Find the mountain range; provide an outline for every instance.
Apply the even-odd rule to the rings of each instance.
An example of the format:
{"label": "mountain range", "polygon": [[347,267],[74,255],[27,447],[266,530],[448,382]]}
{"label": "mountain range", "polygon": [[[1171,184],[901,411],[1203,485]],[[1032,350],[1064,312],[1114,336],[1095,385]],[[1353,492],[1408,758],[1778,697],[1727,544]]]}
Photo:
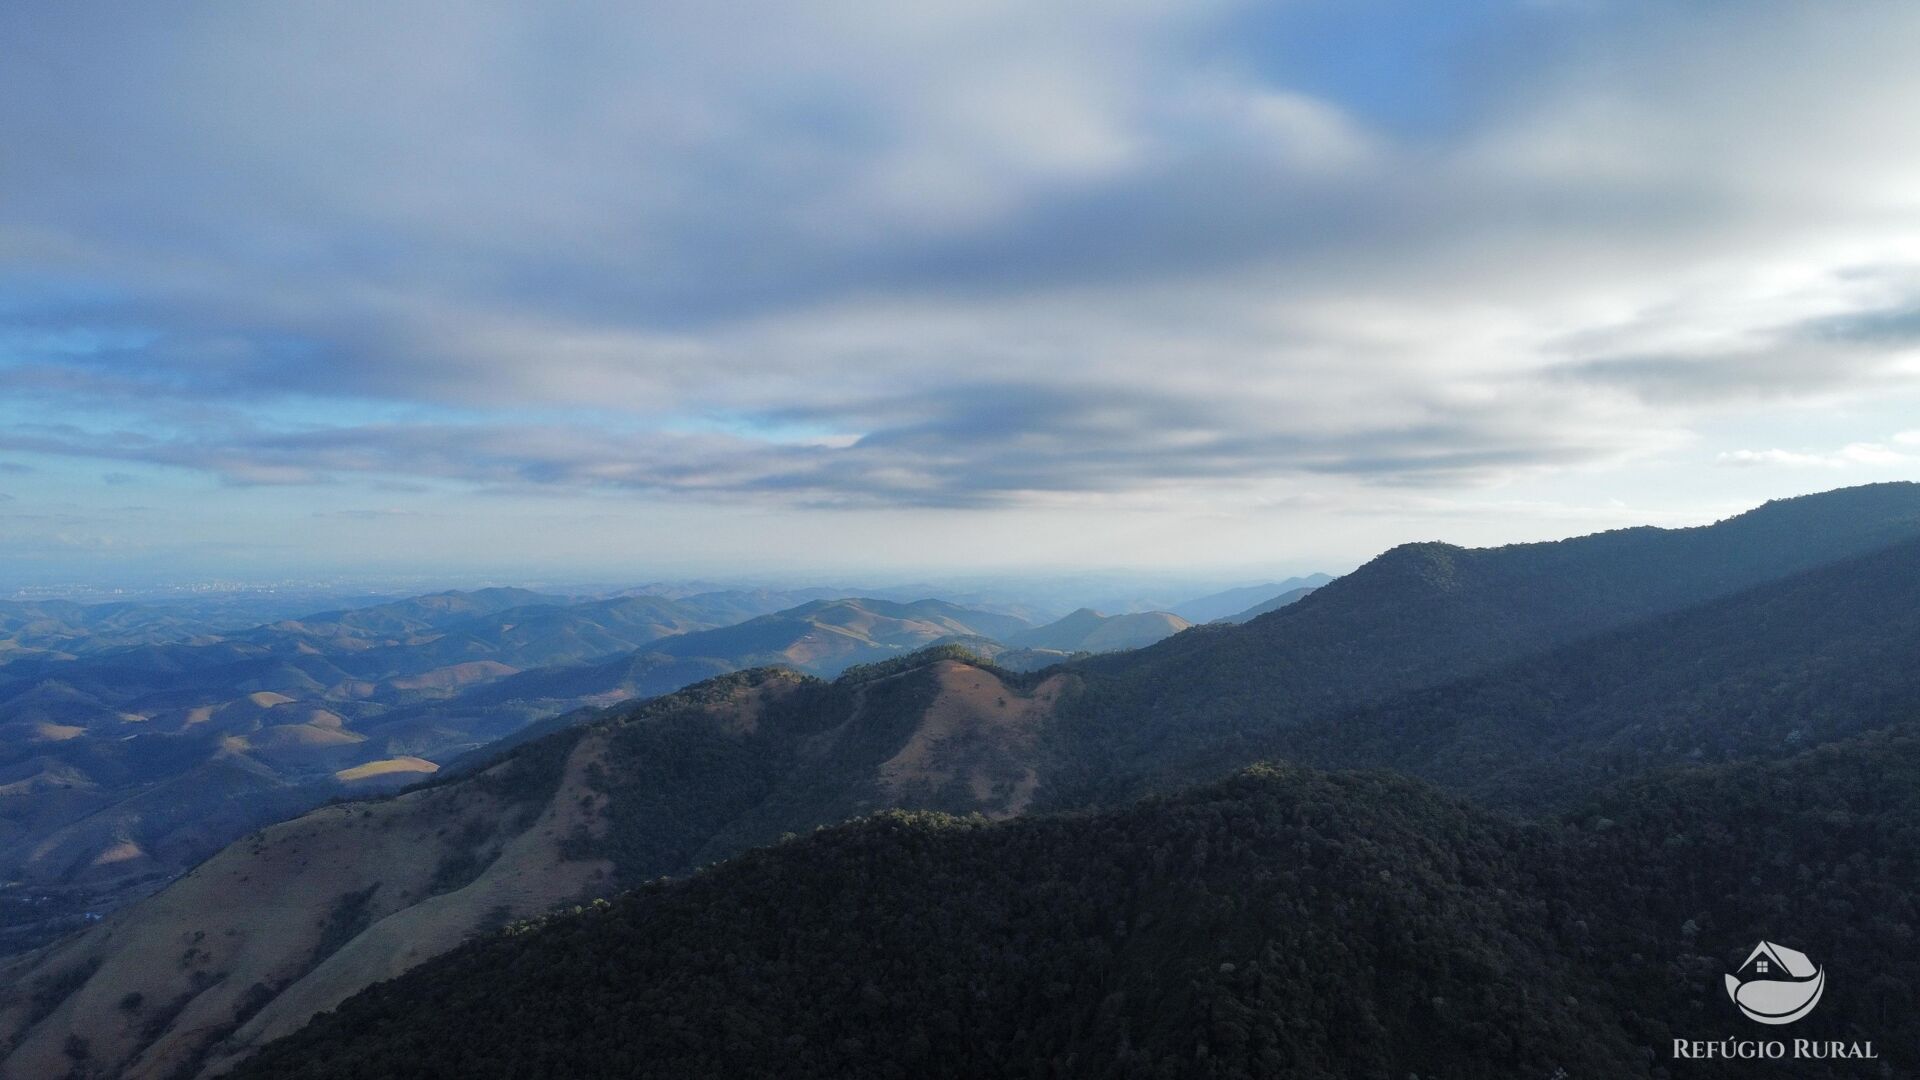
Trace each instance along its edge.
{"label": "mountain range", "polygon": [[[1015,671],[966,646],[971,639],[1039,632],[973,623],[949,605],[824,604],[670,638],[677,663],[713,652],[784,665],[729,672],[644,703],[541,722],[402,793],[321,808],[241,838],[156,894],[4,967],[0,1076],[385,1075],[978,1075],[1033,1068],[1074,1075],[1664,1076],[1671,1037],[1733,1034],[1710,994],[1755,941],[1790,935],[1856,981],[1822,1007],[1819,1029],[1831,1038],[1874,1039],[1893,1075],[1920,1068],[1919,970],[1881,945],[1915,934],[1916,739],[1920,708],[1920,485],[1889,484],[1790,499],[1699,529],[1638,529],[1486,550],[1410,543],[1247,622],[1197,625],[1141,648]],[[1851,1075],[1804,1062],[1800,1076]]]}
{"label": "mountain range", "polygon": [[1301,595],[1334,579],[1329,574],[1316,573],[1263,584],[1234,587],[1173,605],[1169,611],[1190,623],[1203,623],[1223,620],[1242,621],[1262,612],[1254,609],[1286,595]]}
{"label": "mountain range", "polygon": [[[494,588],[423,596],[232,629],[138,605],[15,605],[0,611],[13,633],[0,672],[0,873],[0,946],[23,947],[153,889],[249,830],[343,795],[391,789],[557,716],[655,696],[721,673],[773,664],[824,675],[944,642],[964,642],[1013,666],[1036,667],[1073,653],[1127,647],[1183,627],[1174,617],[1116,616],[1117,624],[1145,623],[1119,635],[1102,618],[1038,628],[1015,616],[928,599],[910,602],[762,590],[576,599],[516,589]],[[1049,647],[1006,645],[1038,632]]]}

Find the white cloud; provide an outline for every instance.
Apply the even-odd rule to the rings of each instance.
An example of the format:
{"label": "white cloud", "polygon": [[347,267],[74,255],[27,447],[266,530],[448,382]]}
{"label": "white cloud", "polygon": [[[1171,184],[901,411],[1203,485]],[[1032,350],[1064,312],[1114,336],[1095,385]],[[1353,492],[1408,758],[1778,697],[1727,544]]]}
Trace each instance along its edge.
{"label": "white cloud", "polygon": [[1267,150],[1281,167],[1310,173],[1343,171],[1376,163],[1382,152],[1378,142],[1347,116],[1327,102],[1297,93],[1273,92],[1240,93],[1249,132],[1259,147]]}
{"label": "white cloud", "polygon": [[[1920,301],[1920,76],[1908,54],[1920,13],[1886,4],[1835,17],[1789,4],[1558,11],[1575,28],[1539,61],[1524,39],[1474,70],[1509,74],[1462,95],[1481,103],[1453,127],[1407,133],[1232,51],[1232,5],[1139,2],[1076,9],[1020,4],[487,7],[245,9],[186,23],[141,9],[4,16],[39,60],[0,71],[0,131],[17,150],[0,161],[0,270],[97,284],[105,299],[75,317],[153,331],[132,351],[34,356],[0,373],[9,394],[124,422],[148,441],[116,450],[259,485],[404,470],[397,434],[367,439],[366,410],[445,410],[510,447],[432,445],[418,472],[476,483],[657,485],[688,494],[747,488],[766,498],[1004,499],[1143,496],[1209,475],[1252,503],[1333,475],[1395,485],[1484,485],[1671,454],[1713,417],[1916,393],[1901,317]],[[1912,434],[1827,452],[1728,449],[1727,465],[1870,468],[1901,464]],[[659,435],[714,417],[733,426],[727,445]],[[316,451],[315,430],[361,448],[358,458]],[[264,434],[282,436],[268,461],[248,461]]]}
{"label": "white cloud", "polygon": [[[1740,467],[1764,466],[1841,469],[1853,466],[1876,467],[1896,467],[1920,463],[1920,457],[1894,449],[1882,443],[1854,442],[1832,452],[1810,453],[1777,449],[1759,450],[1738,450],[1717,454],[1715,464]],[[1908,440],[1903,433],[1891,440],[1898,444],[1911,444],[1920,440]]]}
{"label": "white cloud", "polygon": [[1720,465],[1742,467],[1767,466],[1796,467],[1837,467],[1843,463],[1834,455],[1807,454],[1778,449],[1758,450],[1743,449],[1717,454],[1716,463]]}

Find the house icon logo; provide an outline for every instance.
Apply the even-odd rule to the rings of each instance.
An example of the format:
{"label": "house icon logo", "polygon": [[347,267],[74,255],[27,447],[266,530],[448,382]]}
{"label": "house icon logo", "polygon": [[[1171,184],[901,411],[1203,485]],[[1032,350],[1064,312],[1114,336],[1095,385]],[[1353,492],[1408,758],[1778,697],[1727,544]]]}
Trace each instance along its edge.
{"label": "house icon logo", "polygon": [[1802,1019],[1812,1011],[1823,994],[1825,982],[1824,968],[1817,967],[1806,954],[1763,940],[1752,951],[1736,972],[1725,976],[1725,984],[1730,999],[1752,1021],[1770,1025],[1783,1025]]}

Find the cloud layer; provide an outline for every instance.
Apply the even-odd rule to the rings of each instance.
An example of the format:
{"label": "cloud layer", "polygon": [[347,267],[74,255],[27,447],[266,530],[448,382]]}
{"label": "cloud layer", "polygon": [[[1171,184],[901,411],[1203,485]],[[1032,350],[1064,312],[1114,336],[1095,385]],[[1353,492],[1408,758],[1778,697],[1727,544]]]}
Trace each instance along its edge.
{"label": "cloud layer", "polygon": [[[472,5],[17,5],[0,15],[0,136],[0,395],[12,403],[0,453],[173,467],[244,486],[426,481],[489,491],[600,490],[816,506],[995,506],[1141,496],[1203,484],[1253,502],[1322,481],[1453,490],[1674,454],[1719,416],[1913,394],[1920,362],[1920,69],[1910,62],[1920,11],[1900,5],[1461,4],[1441,35],[1453,62],[1384,68],[1357,89],[1297,61],[1427,25],[1431,8],[1127,1],[1112,4]],[[1789,451],[1725,448],[1701,458],[1764,467],[1803,464]]]}

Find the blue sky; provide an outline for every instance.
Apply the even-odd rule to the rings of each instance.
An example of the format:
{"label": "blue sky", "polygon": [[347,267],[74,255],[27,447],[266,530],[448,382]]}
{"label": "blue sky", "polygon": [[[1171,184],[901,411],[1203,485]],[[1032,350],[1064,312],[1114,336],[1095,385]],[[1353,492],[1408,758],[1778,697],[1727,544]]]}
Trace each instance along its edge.
{"label": "blue sky", "polygon": [[604,577],[1138,567],[1257,574],[1344,567],[1402,539],[1495,543],[1633,524],[1707,521],[1771,497],[1920,474],[1920,13],[1910,5],[1524,0],[1433,3],[927,3],[920,4],[409,4],[9,5],[0,15],[0,557],[13,583],[379,573]]}

